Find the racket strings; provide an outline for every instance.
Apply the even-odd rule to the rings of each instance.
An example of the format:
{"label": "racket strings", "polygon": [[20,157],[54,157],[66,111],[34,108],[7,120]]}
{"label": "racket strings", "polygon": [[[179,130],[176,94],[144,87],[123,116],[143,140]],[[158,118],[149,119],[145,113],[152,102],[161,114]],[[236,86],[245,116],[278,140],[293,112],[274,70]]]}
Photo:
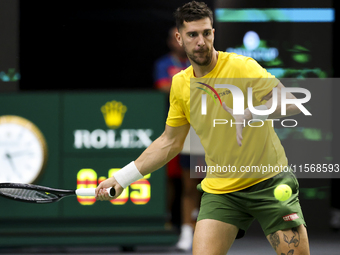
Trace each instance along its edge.
{"label": "racket strings", "polygon": [[0,188],[0,193],[7,196],[11,197],[15,199],[18,199],[30,201],[41,201],[54,199],[58,199],[58,196],[54,194],[42,191],[14,188]]}

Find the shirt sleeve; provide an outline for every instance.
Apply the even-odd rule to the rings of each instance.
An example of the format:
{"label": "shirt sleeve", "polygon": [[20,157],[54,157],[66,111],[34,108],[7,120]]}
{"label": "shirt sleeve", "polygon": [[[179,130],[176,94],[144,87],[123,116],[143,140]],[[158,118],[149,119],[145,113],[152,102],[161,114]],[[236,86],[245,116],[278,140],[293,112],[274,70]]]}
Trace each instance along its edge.
{"label": "shirt sleeve", "polygon": [[280,81],[273,75],[269,73],[266,69],[260,66],[255,60],[251,58],[247,58],[246,61],[244,70],[246,72],[244,77],[251,78],[250,86],[253,88],[253,94],[256,99],[260,102],[262,101],[265,96],[271,92],[273,88],[277,86]]}
{"label": "shirt sleeve", "polygon": [[171,89],[170,92],[170,106],[167,119],[166,124],[172,127],[176,127],[184,125],[189,123],[185,114],[182,108],[182,105],[180,99],[178,98],[178,94],[179,92],[177,86],[173,83],[175,83],[173,78]]}

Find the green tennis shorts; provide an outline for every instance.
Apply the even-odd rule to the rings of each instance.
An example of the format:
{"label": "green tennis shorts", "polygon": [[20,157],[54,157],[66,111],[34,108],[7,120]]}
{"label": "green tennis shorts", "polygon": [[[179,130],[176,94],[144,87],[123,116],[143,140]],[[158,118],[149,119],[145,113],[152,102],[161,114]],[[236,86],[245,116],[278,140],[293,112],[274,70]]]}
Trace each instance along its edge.
{"label": "green tennis shorts", "polygon": [[[202,196],[200,210],[197,221],[204,219],[214,219],[237,226],[240,229],[236,238],[242,238],[254,219],[258,220],[266,236],[279,230],[288,229],[298,226],[305,223],[298,197],[299,190],[299,186],[296,176],[291,172],[283,172],[273,177],[264,181],[240,191],[223,194],[212,194],[203,191],[200,184],[196,187],[199,191],[204,192]],[[288,200],[281,202],[276,200],[273,193],[275,188],[281,184],[288,184],[292,189],[292,195]]]}

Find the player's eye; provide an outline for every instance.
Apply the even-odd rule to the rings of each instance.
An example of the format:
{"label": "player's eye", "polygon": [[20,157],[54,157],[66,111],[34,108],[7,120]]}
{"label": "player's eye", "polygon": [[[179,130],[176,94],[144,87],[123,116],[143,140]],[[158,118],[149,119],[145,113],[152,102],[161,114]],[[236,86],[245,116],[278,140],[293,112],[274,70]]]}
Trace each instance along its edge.
{"label": "player's eye", "polygon": [[210,31],[206,31],[205,33],[204,31],[204,36],[208,36],[212,33]]}

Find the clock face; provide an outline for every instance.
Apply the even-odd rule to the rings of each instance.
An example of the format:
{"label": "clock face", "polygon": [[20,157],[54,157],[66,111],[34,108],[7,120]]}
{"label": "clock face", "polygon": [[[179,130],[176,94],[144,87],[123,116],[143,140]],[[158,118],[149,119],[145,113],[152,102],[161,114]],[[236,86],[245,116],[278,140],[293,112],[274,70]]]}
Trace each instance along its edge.
{"label": "clock face", "polygon": [[43,168],[46,161],[46,144],[43,136],[37,127],[33,123],[23,118],[15,116],[4,116],[0,118],[0,182],[32,183],[36,180]]}

